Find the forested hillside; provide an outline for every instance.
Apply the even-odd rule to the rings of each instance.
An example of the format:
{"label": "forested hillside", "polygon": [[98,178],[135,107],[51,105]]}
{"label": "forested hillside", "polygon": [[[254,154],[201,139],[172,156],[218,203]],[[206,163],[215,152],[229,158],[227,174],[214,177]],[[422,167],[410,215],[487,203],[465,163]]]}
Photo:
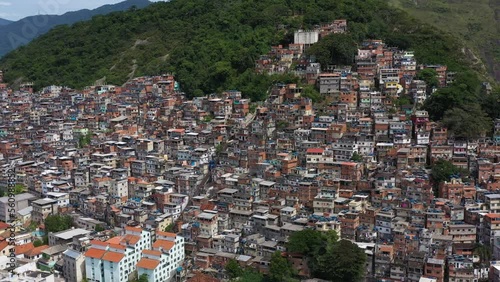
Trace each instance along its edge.
{"label": "forested hillside", "polygon": [[475,67],[481,71],[487,72],[498,81],[500,81],[500,1],[488,0],[387,0],[395,7],[403,9],[413,16],[424,20],[428,23],[451,33],[462,41],[466,47],[466,54],[473,60],[478,59],[478,63]]}
{"label": "forested hillside", "polygon": [[169,2],[155,3],[144,9],[94,17],[91,21],[78,23],[71,26],[59,26],[30,44],[11,53],[0,60],[0,68],[4,70],[7,80],[12,82],[19,78],[36,82],[37,87],[52,84],[62,84],[74,87],[82,87],[104,77],[108,83],[120,85],[133,75],[157,74],[163,72],[174,72],[186,93],[193,95],[231,88],[241,89],[245,95],[258,99],[264,98],[262,94],[274,78],[255,74],[253,70],[255,58],[269,50],[272,44],[289,43],[293,38],[293,31],[299,28],[307,28],[339,18],[347,18],[350,35],[357,42],[367,38],[380,38],[392,45],[416,51],[417,59],[423,63],[438,63],[447,64],[451,70],[465,70],[469,65],[460,50],[461,44],[450,35],[442,32],[423,22],[410,17],[403,11],[389,7],[386,0],[213,0],[174,0]]}

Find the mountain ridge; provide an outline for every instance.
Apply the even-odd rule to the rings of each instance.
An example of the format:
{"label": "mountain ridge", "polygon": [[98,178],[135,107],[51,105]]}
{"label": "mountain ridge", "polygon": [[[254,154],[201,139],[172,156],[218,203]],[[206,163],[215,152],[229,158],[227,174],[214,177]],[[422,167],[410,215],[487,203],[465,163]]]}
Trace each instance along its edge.
{"label": "mountain ridge", "polygon": [[9,24],[13,22],[13,21],[1,18],[0,19],[0,26],[4,26]]}
{"label": "mountain ridge", "polygon": [[61,15],[41,15],[29,16],[14,22],[7,23],[6,25],[0,25],[0,57],[1,57],[20,46],[27,44],[32,41],[32,40],[49,31],[54,27],[60,25],[70,25],[82,21],[89,20],[94,16],[106,14],[126,10],[134,6],[138,8],[143,8],[152,3],[147,0],[127,0],[116,4],[109,4],[101,6],[95,9],[84,9],[65,13]]}

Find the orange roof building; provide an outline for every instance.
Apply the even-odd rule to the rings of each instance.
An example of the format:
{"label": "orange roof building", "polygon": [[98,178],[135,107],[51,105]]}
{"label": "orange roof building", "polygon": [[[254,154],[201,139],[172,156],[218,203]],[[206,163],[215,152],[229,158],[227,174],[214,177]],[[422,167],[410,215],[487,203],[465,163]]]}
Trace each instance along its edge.
{"label": "orange roof building", "polygon": [[161,249],[165,251],[169,251],[173,247],[175,243],[171,241],[159,239],[153,243],[153,249],[155,249],[156,250],[161,248]]}
{"label": "orange roof building", "polygon": [[118,263],[126,256],[122,253],[115,252],[109,251],[107,252],[106,252],[102,258],[102,260],[108,261],[116,263]]}
{"label": "orange roof building", "polygon": [[98,249],[94,248],[90,248],[85,254],[86,257],[88,257],[96,259],[101,259],[106,252],[105,250]]}
{"label": "orange roof building", "polygon": [[140,268],[142,268],[152,270],[156,269],[160,263],[160,261],[155,259],[143,258],[137,263],[137,267]]}
{"label": "orange roof building", "polygon": [[30,250],[34,248],[34,246],[32,242],[25,244],[16,246],[15,249],[15,254],[18,255],[25,254],[30,251]]}

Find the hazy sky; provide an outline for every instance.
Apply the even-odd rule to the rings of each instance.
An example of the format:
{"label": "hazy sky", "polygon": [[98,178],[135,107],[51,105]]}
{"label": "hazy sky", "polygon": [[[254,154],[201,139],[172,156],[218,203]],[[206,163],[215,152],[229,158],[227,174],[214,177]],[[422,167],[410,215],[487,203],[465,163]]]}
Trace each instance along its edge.
{"label": "hazy sky", "polygon": [[39,14],[62,14],[69,11],[73,11],[83,9],[93,9],[108,4],[116,4],[125,0],[0,0],[0,18],[11,20],[18,20],[27,16]]}

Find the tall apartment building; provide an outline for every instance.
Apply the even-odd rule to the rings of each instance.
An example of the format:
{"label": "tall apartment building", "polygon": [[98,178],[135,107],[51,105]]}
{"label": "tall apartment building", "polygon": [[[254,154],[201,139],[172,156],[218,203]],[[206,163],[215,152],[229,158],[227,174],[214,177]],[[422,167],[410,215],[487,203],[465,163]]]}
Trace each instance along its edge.
{"label": "tall apartment building", "polygon": [[142,250],[142,257],[137,264],[138,277],[144,274],[148,275],[148,281],[152,282],[161,281],[171,281],[177,270],[181,265],[184,259],[184,238],[173,233],[157,231],[156,236],[156,240],[153,244],[151,250]]}
{"label": "tall apartment building", "polygon": [[125,282],[129,280],[131,274],[137,270],[137,275],[148,274],[148,281],[171,281],[174,276],[176,271],[184,259],[184,238],[171,233],[157,231],[155,240],[155,231],[126,226],[124,235],[114,237],[105,242],[95,240],[91,242],[91,246],[85,254],[86,277],[88,281],[111,282]]}

